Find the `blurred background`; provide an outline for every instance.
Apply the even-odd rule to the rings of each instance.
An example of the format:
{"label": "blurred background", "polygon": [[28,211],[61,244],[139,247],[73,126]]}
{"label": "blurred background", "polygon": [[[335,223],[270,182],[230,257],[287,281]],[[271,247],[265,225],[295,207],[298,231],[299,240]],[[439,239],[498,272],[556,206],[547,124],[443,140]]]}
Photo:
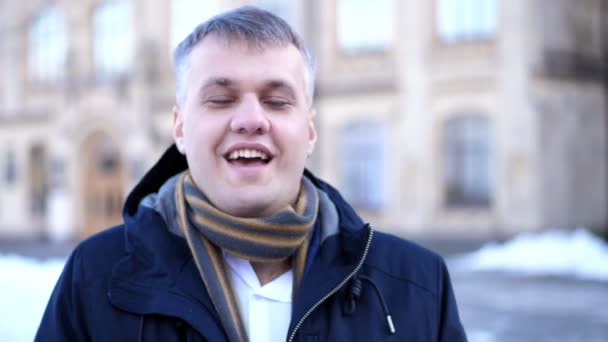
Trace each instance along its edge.
{"label": "blurred background", "polygon": [[[479,303],[480,293],[491,288],[502,294],[523,283],[528,297],[539,300],[550,285],[559,287],[551,301],[578,293],[581,322],[588,322],[587,335],[567,335],[581,330],[576,323],[556,324],[564,329],[557,341],[602,340],[608,336],[608,315],[588,309],[592,302],[608,302],[608,277],[581,280],[570,272],[522,278],[464,267],[454,256],[473,251],[485,242],[526,237],[552,248],[551,261],[559,253],[593,251],[600,274],[608,273],[608,249],[600,237],[608,235],[608,0],[278,0],[250,1],[226,0],[28,0],[0,2],[0,252],[38,258],[65,257],[77,241],[121,221],[122,200],[170,144],[174,85],[171,50],[199,23],[219,12],[243,4],[254,4],[276,13],[294,26],[313,50],[318,66],[315,96],[319,142],[309,166],[313,172],[337,186],[351,203],[376,227],[417,241],[441,252],[451,264],[464,322],[473,341],[542,341],[560,318],[522,314],[512,307],[497,309],[511,301],[490,296]],[[526,260],[546,261],[542,248],[531,247],[536,255],[524,254],[514,269],[523,269]],[[582,239],[590,244],[578,250],[571,244]],[[565,262],[577,266],[589,259],[575,260],[566,256]],[[13,335],[0,322],[0,337]],[[544,305],[542,313],[559,312],[558,308]],[[556,230],[561,229],[555,239],[541,239]],[[563,318],[572,317],[573,307],[566,307]]]}

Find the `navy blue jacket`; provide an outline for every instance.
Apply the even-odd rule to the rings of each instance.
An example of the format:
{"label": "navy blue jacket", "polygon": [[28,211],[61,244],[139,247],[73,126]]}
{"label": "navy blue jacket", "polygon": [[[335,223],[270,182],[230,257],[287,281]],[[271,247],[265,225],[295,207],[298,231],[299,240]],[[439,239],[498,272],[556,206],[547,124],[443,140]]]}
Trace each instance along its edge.
{"label": "navy blue jacket", "polygon": [[[185,159],[172,146],[129,195],[124,210],[124,224],[104,231],[84,241],[73,251],[52,294],[36,336],[36,341],[227,341],[226,336],[184,240],[169,232],[161,216],[154,210],[138,204],[147,194],[156,192],[167,179],[187,167]],[[318,242],[314,259],[310,264],[302,283],[300,294],[294,301],[288,340],[299,341],[435,341],[454,342],[467,341],[460,321],[447,269],[441,257],[410,242],[376,231],[366,225],[335,189],[306,172],[317,186],[327,193],[338,209],[339,232]],[[391,333],[385,307],[390,312],[395,332]]]}

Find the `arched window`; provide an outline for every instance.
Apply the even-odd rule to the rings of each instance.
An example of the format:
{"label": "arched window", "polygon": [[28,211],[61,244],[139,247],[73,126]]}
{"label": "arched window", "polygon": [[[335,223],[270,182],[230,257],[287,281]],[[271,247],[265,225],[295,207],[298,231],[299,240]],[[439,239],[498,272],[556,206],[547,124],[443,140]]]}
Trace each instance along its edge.
{"label": "arched window", "polygon": [[449,206],[460,206],[487,207],[492,203],[493,191],[492,146],[492,132],[489,121],[484,116],[468,115],[449,119],[444,126],[444,155],[443,180],[445,188],[445,203]]}
{"label": "arched window", "polygon": [[220,8],[217,0],[172,0],[172,21],[171,36],[172,48],[176,47],[195,27],[219,12]]}
{"label": "arched window", "polygon": [[58,9],[53,7],[44,10],[36,17],[32,24],[30,31],[29,43],[30,47],[29,60],[29,64],[30,80],[38,82],[43,82],[56,81],[64,76],[67,51],[67,39],[65,19],[63,13]]}
{"label": "arched window", "polygon": [[133,31],[134,19],[131,0],[107,0],[98,6],[95,12],[94,24],[95,34],[95,60],[97,77],[101,79],[107,79],[117,77],[126,73],[131,65],[134,51],[134,35]]}
{"label": "arched window", "polygon": [[354,53],[362,51],[370,51],[383,50],[387,48],[392,40],[393,32],[393,22],[392,18],[394,11],[393,4],[393,0],[337,0],[337,39],[339,47],[344,51],[348,53]]}
{"label": "arched window", "polygon": [[436,13],[437,31],[440,39],[445,42],[467,41],[491,38],[495,34],[497,17],[497,0],[437,0],[436,5]]}
{"label": "arched window", "polygon": [[385,128],[382,124],[366,122],[355,122],[348,125],[341,131],[340,142],[340,148],[338,152],[341,170],[341,188],[346,199],[353,205],[358,208],[372,210],[381,210],[385,205],[385,160],[386,156],[385,149]]}

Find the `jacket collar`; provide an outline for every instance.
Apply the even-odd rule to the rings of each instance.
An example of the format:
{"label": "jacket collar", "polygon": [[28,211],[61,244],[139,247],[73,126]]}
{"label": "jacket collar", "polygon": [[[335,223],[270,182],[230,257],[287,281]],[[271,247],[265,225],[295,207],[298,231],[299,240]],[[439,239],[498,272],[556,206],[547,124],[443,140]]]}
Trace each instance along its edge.
{"label": "jacket collar", "polygon": [[[156,164],[152,167],[135,187],[127,198],[123,212],[124,219],[127,224],[137,217],[137,213],[139,205],[143,198],[149,194],[158,192],[161,186],[171,177],[187,169],[188,165],[185,156],[179,152],[173,143],[165,152]],[[305,168],[304,175],[312,181],[314,185],[325,192],[336,206],[341,229],[343,229],[353,232],[360,230],[364,223],[352,207],[348,204],[337,190],[322,180],[313,175],[314,174]]]}

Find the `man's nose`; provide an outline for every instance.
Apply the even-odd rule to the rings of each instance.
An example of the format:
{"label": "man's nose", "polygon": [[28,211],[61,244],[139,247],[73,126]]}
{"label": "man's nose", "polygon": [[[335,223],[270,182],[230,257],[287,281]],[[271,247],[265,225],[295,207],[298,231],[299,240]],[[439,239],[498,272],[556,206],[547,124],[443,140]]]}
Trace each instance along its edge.
{"label": "man's nose", "polygon": [[241,102],[231,120],[231,130],[238,133],[257,134],[262,134],[268,132],[270,127],[270,124],[262,106],[258,99],[252,96],[250,97],[245,97]]}

